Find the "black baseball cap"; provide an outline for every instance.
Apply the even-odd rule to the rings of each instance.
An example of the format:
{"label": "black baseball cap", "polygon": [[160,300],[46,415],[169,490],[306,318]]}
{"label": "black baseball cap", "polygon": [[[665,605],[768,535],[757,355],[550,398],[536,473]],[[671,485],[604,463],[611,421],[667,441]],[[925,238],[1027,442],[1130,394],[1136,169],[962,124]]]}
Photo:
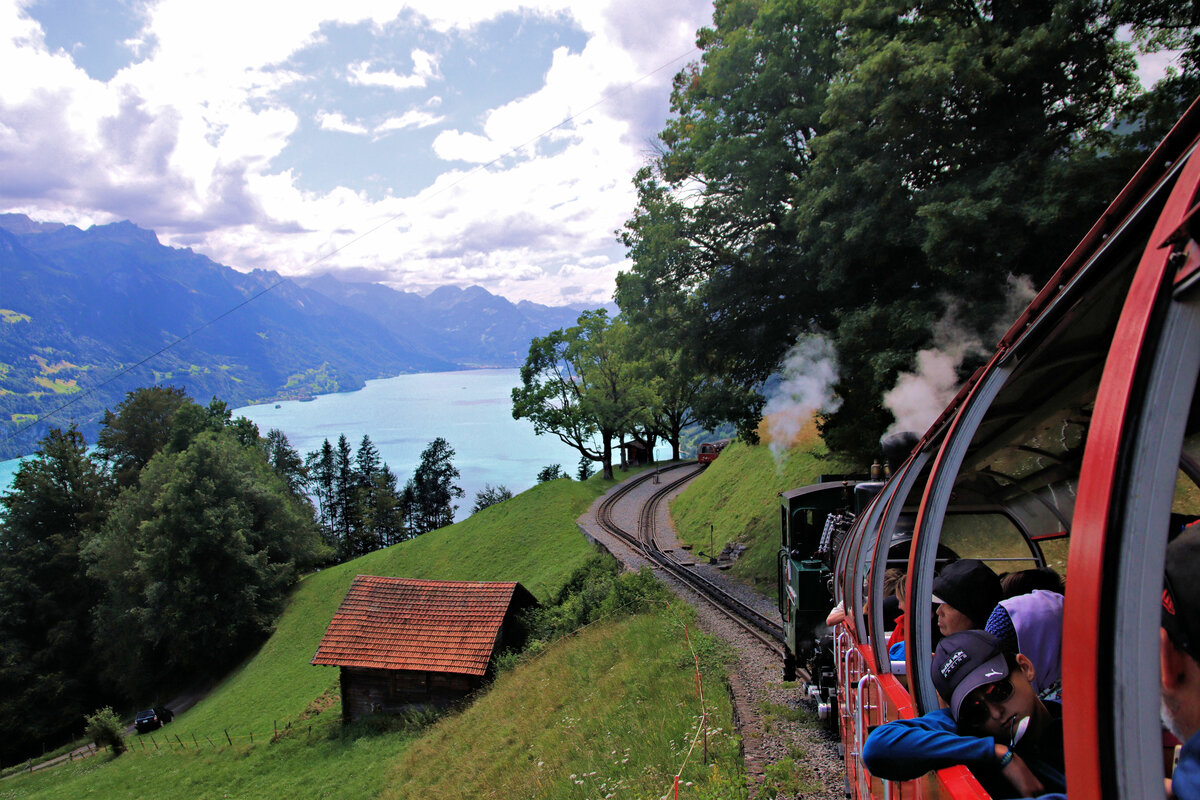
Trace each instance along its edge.
{"label": "black baseball cap", "polygon": [[1200,663],[1200,581],[1196,580],[1200,572],[1200,522],[1194,522],[1184,529],[1167,547],[1162,600],[1161,624],[1174,644]]}
{"label": "black baseball cap", "polygon": [[983,628],[995,606],[1004,598],[999,578],[986,564],[976,559],[962,559],[946,565],[934,581],[932,589],[934,603],[946,603],[971,618],[976,628]]}
{"label": "black baseball cap", "polygon": [[932,679],[936,690],[947,703],[956,721],[963,702],[973,690],[1008,677],[1010,670],[1002,649],[996,637],[982,630],[970,630],[952,634],[943,638],[938,644],[932,659]]}

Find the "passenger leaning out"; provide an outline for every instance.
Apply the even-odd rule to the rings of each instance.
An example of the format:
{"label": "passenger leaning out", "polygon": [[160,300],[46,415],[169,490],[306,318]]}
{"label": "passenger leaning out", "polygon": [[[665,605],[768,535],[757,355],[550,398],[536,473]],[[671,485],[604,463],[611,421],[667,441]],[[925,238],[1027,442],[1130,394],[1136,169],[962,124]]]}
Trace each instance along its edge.
{"label": "passenger leaning out", "polygon": [[1041,700],[1034,691],[1035,667],[1026,656],[1004,652],[995,637],[983,631],[972,630],[951,634],[940,641],[932,659],[932,677],[935,688],[947,705],[917,718],[890,722],[871,732],[863,750],[863,762],[876,777],[897,781],[914,779],[929,771],[957,765],[967,766],[993,798],[1025,797],[1065,792],[1062,715],[1060,704]]}
{"label": "passenger leaning out", "polygon": [[936,611],[939,630],[943,636],[962,631],[974,629],[983,629],[992,611],[1003,598],[999,577],[985,563],[975,559],[963,559],[947,565],[937,577],[933,585],[933,602],[938,605]]}

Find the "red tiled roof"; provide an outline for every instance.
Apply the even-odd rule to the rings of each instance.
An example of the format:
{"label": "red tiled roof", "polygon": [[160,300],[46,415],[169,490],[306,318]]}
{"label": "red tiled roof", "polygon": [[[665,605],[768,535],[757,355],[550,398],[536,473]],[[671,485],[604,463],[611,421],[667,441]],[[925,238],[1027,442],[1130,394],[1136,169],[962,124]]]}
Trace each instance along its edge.
{"label": "red tiled roof", "polygon": [[443,672],[482,676],[486,671],[500,627],[517,591],[528,594],[518,583],[439,581],[357,575],[323,637],[311,664],[386,669]]}

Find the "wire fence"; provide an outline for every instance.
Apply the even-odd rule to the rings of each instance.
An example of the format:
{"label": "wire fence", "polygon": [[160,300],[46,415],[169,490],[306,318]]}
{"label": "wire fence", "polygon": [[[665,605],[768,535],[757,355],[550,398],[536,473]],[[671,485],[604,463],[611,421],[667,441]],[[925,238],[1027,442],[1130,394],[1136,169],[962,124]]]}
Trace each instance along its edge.
{"label": "wire fence", "polygon": [[[152,754],[164,752],[195,752],[207,749],[216,750],[241,744],[271,744],[285,738],[303,737],[309,740],[316,733],[321,736],[341,725],[340,715],[336,721],[318,721],[315,725],[286,723],[282,728],[274,720],[271,731],[247,732],[225,729],[216,734],[200,734],[186,731],[176,732],[160,728],[152,732],[128,735],[124,738],[125,754]],[[700,658],[693,644],[687,622],[682,623],[683,641],[694,663],[695,693],[699,709],[699,724],[688,748],[672,777],[672,786],[661,797],[680,798],[682,774],[698,748],[702,747],[704,764],[708,761],[708,711],[704,695]],[[35,762],[31,759],[20,771],[33,771],[67,762],[73,762],[111,752],[111,747],[88,744],[51,760]],[[576,637],[584,630],[636,609],[639,603],[635,601],[557,637],[551,644],[559,644]],[[547,647],[535,652],[526,654],[519,660],[527,662],[537,660],[547,655],[551,648]],[[653,601],[649,603],[671,609],[671,601]]]}

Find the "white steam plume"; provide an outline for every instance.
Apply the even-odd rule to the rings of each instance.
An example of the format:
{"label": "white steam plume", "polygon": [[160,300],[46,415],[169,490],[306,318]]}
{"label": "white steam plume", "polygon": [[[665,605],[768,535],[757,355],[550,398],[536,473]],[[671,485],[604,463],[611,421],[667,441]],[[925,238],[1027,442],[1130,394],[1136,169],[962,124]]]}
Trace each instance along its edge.
{"label": "white steam plume", "polygon": [[801,336],[783,359],[779,373],[780,379],[768,396],[764,408],[764,415],[770,447],[777,460],[810,422],[815,411],[835,411],[842,402],[835,395],[832,388],[837,379],[837,361],[833,344],[823,336],[813,334]]}
{"label": "white steam plume", "polygon": [[[894,387],[883,395],[883,403],[892,413],[896,421],[888,430],[888,434],[907,431],[923,434],[956,395],[960,387],[958,371],[965,357],[971,354],[985,354],[989,352],[980,338],[959,322],[956,300],[945,298],[946,312],[933,328],[934,348],[918,351],[916,373],[900,373]],[[1031,281],[1027,276],[1008,275],[1007,282],[1006,306],[1004,315],[991,330],[992,341],[998,341],[1036,294]]]}

